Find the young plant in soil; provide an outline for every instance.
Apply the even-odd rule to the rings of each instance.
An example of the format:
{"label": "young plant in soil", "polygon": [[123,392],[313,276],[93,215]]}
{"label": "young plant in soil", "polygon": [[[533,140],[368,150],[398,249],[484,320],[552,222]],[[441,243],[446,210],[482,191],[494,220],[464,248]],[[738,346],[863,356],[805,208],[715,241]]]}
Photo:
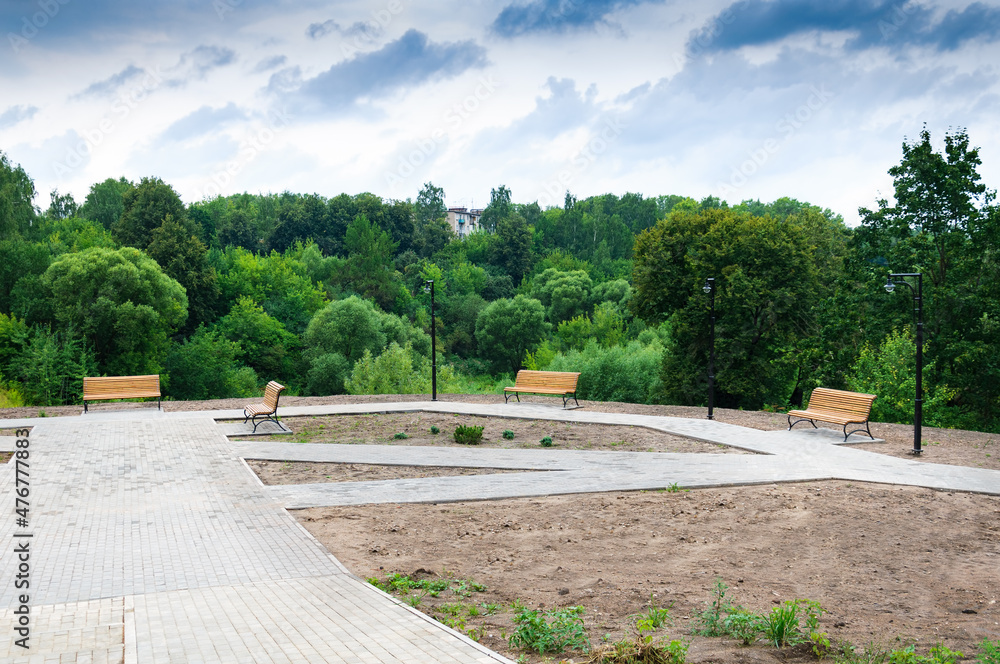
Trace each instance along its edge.
{"label": "young plant in soil", "polygon": [[518,629],[509,637],[509,643],[513,647],[536,652],[540,654],[562,652],[569,649],[587,652],[590,646],[582,620],[585,611],[582,605],[546,611],[523,609],[512,618]]}
{"label": "young plant in soil", "polygon": [[456,443],[471,445],[476,445],[481,442],[484,426],[472,426],[458,425],[453,435]]}

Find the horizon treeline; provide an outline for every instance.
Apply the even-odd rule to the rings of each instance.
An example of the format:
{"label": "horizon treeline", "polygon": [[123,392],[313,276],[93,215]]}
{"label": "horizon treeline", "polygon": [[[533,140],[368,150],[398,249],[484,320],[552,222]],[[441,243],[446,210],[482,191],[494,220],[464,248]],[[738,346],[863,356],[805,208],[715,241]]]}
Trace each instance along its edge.
{"label": "horizon treeline", "polygon": [[568,193],[562,208],[517,202],[503,184],[493,190],[478,231],[457,238],[446,221],[445,191],[427,182],[414,200],[385,200],[374,194],[235,194],[185,205],[170,184],[156,177],[95,182],[83,202],[53,190],[47,210],[37,209],[31,176],[0,152],[0,406],[80,404],[84,375],[160,374],[165,396],[186,400],[259,396],[263,383],[275,379],[299,395],[430,392],[430,280],[434,285],[439,392],[497,392],[521,368],[580,371],[579,398],[645,403],[706,404],[710,301],[702,288],[707,277],[715,278],[717,406],[774,410],[801,405],[817,385],[877,394],[873,420],[911,422],[915,384],[915,300],[905,286],[888,295],[883,287],[890,272],[922,272],[925,333],[924,412],[927,425],[1000,431],[1000,281],[997,265],[1000,218],[993,191],[980,182],[978,152],[963,129],[948,133],[939,152],[926,129],[891,169],[895,200],[877,199],[853,230],[836,213],[790,198],[729,205],[720,199],[608,194],[578,199]]}

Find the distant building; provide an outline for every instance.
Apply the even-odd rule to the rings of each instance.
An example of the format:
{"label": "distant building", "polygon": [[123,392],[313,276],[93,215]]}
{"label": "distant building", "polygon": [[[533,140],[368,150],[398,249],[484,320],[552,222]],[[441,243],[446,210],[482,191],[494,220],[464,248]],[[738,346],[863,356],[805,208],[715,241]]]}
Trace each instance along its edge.
{"label": "distant building", "polygon": [[453,207],[448,209],[447,214],[447,220],[454,233],[460,238],[473,232],[479,228],[480,219],[483,211],[482,209],[468,209],[465,207]]}

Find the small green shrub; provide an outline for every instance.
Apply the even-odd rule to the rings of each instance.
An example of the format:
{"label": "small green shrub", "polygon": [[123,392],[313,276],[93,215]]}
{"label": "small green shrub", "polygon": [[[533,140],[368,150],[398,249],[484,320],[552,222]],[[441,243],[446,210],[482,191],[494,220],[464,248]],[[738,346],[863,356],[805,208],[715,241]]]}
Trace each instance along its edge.
{"label": "small green shrub", "polygon": [[440,431],[439,427],[432,425],[430,428],[430,433],[435,435],[441,432]]}
{"label": "small green shrub", "polygon": [[585,652],[589,649],[589,643],[582,619],[584,608],[579,606],[556,610],[544,611],[523,609],[512,619],[518,627],[508,640],[511,646],[540,653],[557,653],[568,649],[579,650]]}
{"label": "small green shrub", "polygon": [[799,627],[798,605],[793,601],[786,601],[781,605],[773,608],[771,612],[761,618],[761,626],[765,637],[777,648],[781,648],[787,645],[795,645],[801,642],[801,635]]}
{"label": "small green shrub", "polygon": [[509,430],[504,430],[502,434],[502,437],[507,440],[513,440],[515,436],[513,431],[508,429]]}
{"label": "small green shrub", "polygon": [[651,597],[651,606],[646,612],[638,615],[637,618],[636,628],[640,633],[651,632],[665,625],[669,626],[673,624],[670,614],[670,607],[662,608],[652,605],[652,595]]}
{"label": "small green shrub", "polygon": [[722,629],[725,634],[738,640],[744,645],[752,645],[759,639],[763,632],[761,621],[761,617],[755,613],[743,611],[736,611],[726,616],[722,620]]}
{"label": "small green shrub", "polygon": [[552,447],[553,443],[552,438],[548,436],[542,438],[539,442],[542,447]]}
{"label": "small green shrub", "polygon": [[458,425],[455,430],[454,437],[455,442],[460,444],[475,445],[480,443],[482,439],[482,435],[484,428],[483,426],[472,426]]}
{"label": "small green shrub", "polygon": [[890,664],[955,664],[964,657],[963,653],[951,650],[942,644],[938,644],[932,647],[927,656],[916,655],[914,643],[905,648],[896,650],[889,653],[887,662]]}
{"label": "small green shrub", "polygon": [[706,606],[705,610],[698,614],[695,619],[695,625],[692,631],[695,635],[706,636],[722,636],[727,635],[723,619],[730,613],[744,612],[741,606],[735,605],[726,598],[726,592],[729,588],[719,576],[715,581],[713,591],[715,596]]}
{"label": "small green shrub", "polygon": [[394,434],[394,439],[398,439],[400,440],[409,438],[409,436],[404,432],[399,432]]}
{"label": "small green shrub", "polygon": [[980,645],[980,651],[977,659],[980,664],[1000,664],[1000,640],[993,642],[985,639]]}

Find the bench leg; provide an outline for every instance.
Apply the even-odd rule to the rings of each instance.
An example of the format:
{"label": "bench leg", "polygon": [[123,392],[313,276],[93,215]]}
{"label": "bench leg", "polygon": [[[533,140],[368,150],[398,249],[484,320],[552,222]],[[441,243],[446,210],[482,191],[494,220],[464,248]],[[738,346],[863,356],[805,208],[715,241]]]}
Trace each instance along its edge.
{"label": "bench leg", "polygon": [[866,432],[869,437],[874,440],[874,436],[870,432],[869,424],[866,420],[864,429],[859,428],[851,431],[849,434],[846,430],[846,424],[844,429],[845,431],[845,441],[847,440],[848,436],[854,433],[859,433],[863,431]]}
{"label": "bench leg", "polygon": [[[266,421],[271,421],[278,425],[282,431],[288,431],[288,429],[283,426],[277,418],[276,412],[273,416],[273,418],[271,414],[263,415],[263,419],[259,421],[256,420],[256,414],[253,419],[254,424],[253,433],[255,433],[258,426],[262,423]],[[244,423],[247,421],[245,419]]]}
{"label": "bench leg", "polygon": [[789,424],[788,430],[791,430],[794,425],[799,423],[803,421],[807,421],[811,423],[814,429],[818,428],[813,420],[808,418],[801,418],[797,420],[793,423],[791,421],[790,416],[787,417]]}

